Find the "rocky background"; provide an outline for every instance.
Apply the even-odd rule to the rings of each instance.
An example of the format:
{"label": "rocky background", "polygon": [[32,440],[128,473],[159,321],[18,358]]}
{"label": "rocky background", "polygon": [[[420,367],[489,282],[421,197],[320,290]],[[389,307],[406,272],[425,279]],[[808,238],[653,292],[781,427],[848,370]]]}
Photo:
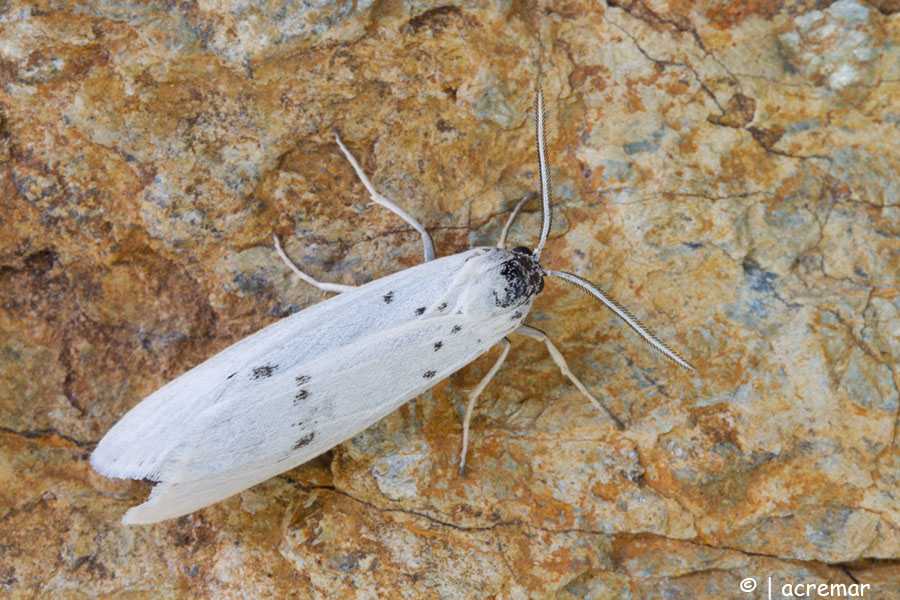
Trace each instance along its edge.
{"label": "rocky background", "polygon": [[[870,584],[865,598],[900,598],[900,442],[897,438],[900,328],[900,8],[893,0],[608,1],[431,3],[422,1],[34,2],[8,0],[0,13],[0,591],[14,598],[762,598],[769,576],[777,598],[784,583]],[[369,202],[330,134],[336,126],[381,191],[428,226],[442,255],[495,241],[513,205],[538,187],[531,111],[540,63],[557,205],[543,264],[594,279],[699,368],[695,375],[672,366],[590,297],[550,279],[529,320],[551,334],[575,371],[628,424],[625,432],[614,430],[558,371],[542,345],[516,335],[509,358],[476,408],[468,475],[455,474],[466,395],[496,360],[496,349],[357,437],[312,462],[190,516],[152,526],[122,527],[121,514],[147,496],[149,484],[100,477],[87,462],[94,444],[129,408],[162,384],[249,333],[326,296],[291,276],[272,250],[273,231],[311,275],[330,281],[359,284],[421,262],[420,238],[402,220]],[[536,243],[540,211],[533,201],[511,231],[513,245]],[[746,577],[761,583],[755,594],[740,590]]]}

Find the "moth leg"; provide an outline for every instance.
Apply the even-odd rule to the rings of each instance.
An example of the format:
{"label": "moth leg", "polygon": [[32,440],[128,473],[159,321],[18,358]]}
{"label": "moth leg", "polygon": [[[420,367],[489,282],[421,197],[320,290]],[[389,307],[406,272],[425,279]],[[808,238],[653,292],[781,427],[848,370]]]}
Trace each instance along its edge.
{"label": "moth leg", "polygon": [[465,470],[468,439],[471,418],[477,398],[497,372],[506,358],[510,348],[510,341],[505,337],[499,342],[503,347],[500,355],[495,363],[489,371],[474,389],[470,392],[463,423],[462,448],[460,457],[458,474],[465,477]]}
{"label": "moth leg", "polygon": [[346,292],[354,289],[358,286],[330,283],[324,282],[320,282],[314,278],[300,270],[296,265],[286,254],[282,248],[277,234],[273,235],[276,250],[283,261],[299,278],[321,290],[331,292]]}
{"label": "moth leg", "polygon": [[623,430],[626,429],[619,419],[611,413],[609,409],[593,396],[587,389],[575,376],[569,368],[564,358],[545,332],[533,327],[525,325],[521,325],[513,332],[522,334],[544,342],[545,343],[552,358],[562,372],[596,408],[607,415],[613,422],[618,429]]}
{"label": "moth leg", "polygon": [[339,146],[354,169],[357,175],[369,193],[372,201],[388,209],[400,217],[421,234],[423,243],[425,262],[429,262],[435,258],[435,251],[433,242],[430,235],[423,226],[405,211],[394,203],[377,192],[369,179],[360,166],[356,159],[345,145],[336,129],[333,132]]}
{"label": "moth leg", "polygon": [[535,194],[529,193],[519,201],[513,210],[502,230],[500,239],[497,245],[498,249],[504,249],[509,231],[515,219],[526,203],[530,200],[535,197]]}

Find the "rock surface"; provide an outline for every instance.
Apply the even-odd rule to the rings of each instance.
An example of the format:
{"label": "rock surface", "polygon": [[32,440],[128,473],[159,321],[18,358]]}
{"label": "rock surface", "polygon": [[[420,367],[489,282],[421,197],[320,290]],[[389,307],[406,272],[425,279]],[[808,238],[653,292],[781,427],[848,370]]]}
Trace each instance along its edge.
{"label": "rock surface", "polygon": [[[655,0],[539,3],[475,2],[26,2],[10,0],[0,15],[0,203],[0,590],[14,598],[375,598],[749,598],[740,583],[871,585],[864,597],[900,598],[900,442],[897,437],[900,331],[900,18],[896,2],[772,0],[696,3]],[[529,320],[552,336],[575,372],[628,426],[615,431],[559,372],[541,345],[515,336],[510,357],[476,408],[468,475],[455,475],[465,397],[496,359],[496,349],[363,433],[308,464],[185,518],[150,526],[122,527],[118,519],[150,491],[145,483],[104,479],[87,461],[95,443],[133,404],[175,376],[265,324],[319,301],[324,295],[292,277],[271,249],[273,231],[308,272],[325,280],[359,284],[420,262],[420,237],[393,214],[372,206],[330,135],[337,126],[381,192],[426,223],[442,255],[495,241],[513,205],[537,186],[531,109],[539,61],[542,66],[556,204],[544,264],[595,280],[698,367],[696,375],[672,367],[593,300],[550,279]],[[540,224],[536,202],[512,229],[512,244],[533,245]]]}

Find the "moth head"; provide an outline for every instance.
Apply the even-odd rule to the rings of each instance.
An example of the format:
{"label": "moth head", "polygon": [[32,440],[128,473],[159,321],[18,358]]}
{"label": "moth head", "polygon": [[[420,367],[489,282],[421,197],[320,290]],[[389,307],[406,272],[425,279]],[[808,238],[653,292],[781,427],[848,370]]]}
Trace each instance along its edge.
{"label": "moth head", "polygon": [[511,252],[506,253],[498,268],[498,280],[493,291],[495,302],[497,306],[505,309],[519,306],[529,301],[543,290],[543,270],[528,248],[518,247]]}
{"label": "moth head", "polygon": [[519,308],[530,304],[534,298],[543,288],[543,270],[538,262],[530,253],[494,248],[483,248],[469,261],[465,279],[467,283],[463,301],[469,312],[496,316],[508,313],[517,313]]}
{"label": "moth head", "polygon": [[508,268],[512,271],[518,268],[523,271],[523,275],[527,280],[528,287],[533,290],[532,295],[538,294],[543,290],[544,284],[543,276],[544,271],[531,249],[523,246],[518,246],[512,250],[514,257],[511,262],[516,263]]}

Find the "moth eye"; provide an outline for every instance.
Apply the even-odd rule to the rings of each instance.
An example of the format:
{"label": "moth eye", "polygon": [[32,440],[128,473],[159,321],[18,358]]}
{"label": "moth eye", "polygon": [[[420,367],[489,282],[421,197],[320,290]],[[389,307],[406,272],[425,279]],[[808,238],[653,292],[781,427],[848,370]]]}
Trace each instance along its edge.
{"label": "moth eye", "polygon": [[513,248],[512,252],[525,255],[531,256],[532,254],[532,250],[526,247],[521,246]]}

